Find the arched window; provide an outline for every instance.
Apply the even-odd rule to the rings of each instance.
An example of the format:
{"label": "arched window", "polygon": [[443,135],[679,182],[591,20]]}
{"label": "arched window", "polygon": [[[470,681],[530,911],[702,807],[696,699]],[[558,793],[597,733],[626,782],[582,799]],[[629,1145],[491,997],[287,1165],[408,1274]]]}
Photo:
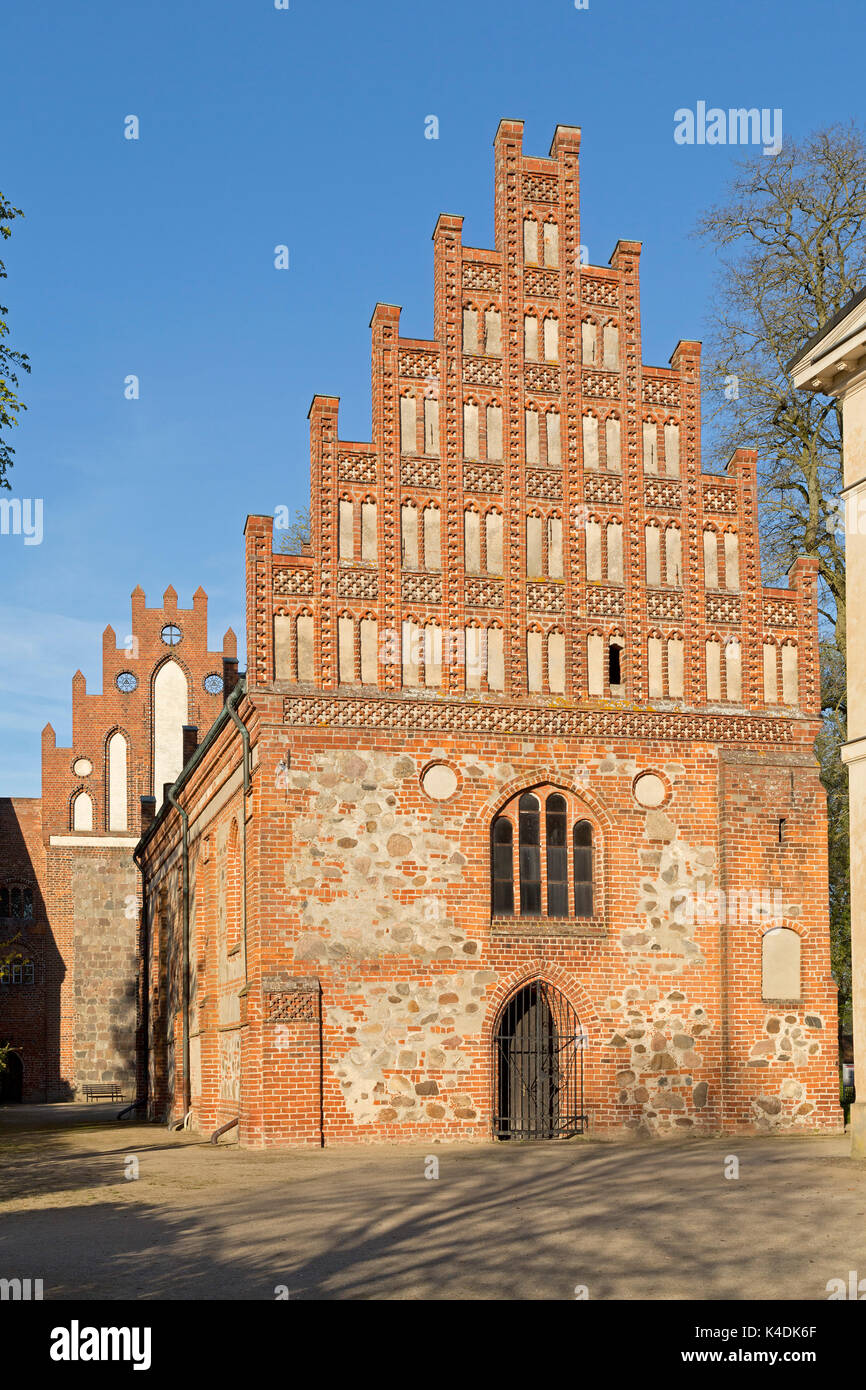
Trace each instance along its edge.
{"label": "arched window", "polygon": [[[596,909],[593,826],[568,794],[551,787],[518,793],[494,818],[490,833],[492,914],[496,915],[557,919],[593,917]],[[514,855],[515,839],[518,852]]]}
{"label": "arched window", "polygon": [[593,913],[593,841],[592,826],[589,821],[583,820],[576,823],[573,832],[574,874],[574,909],[576,917],[591,917]]}
{"label": "arched window", "polygon": [[127,774],[128,751],[126,738],[121,732],[117,731],[111,735],[107,745],[108,801],[109,810],[108,827],[110,831],[126,831],[128,807]]}
{"label": "arched window", "polygon": [[538,799],[532,793],[526,793],[520,797],[518,810],[519,844],[520,915],[539,915],[541,911],[540,811]]}
{"label": "arched window", "polygon": [[153,775],[153,792],[159,805],[163,801],[165,783],[174,784],[183,766],[183,725],[188,721],[189,699],[187,676],[177,662],[170,660],[161,665],[153,682],[153,740],[154,752]]}
{"label": "arched window", "polygon": [[565,798],[557,793],[548,797],[545,808],[547,852],[547,911],[549,917],[565,917],[568,913],[567,854],[566,831],[567,816]]}
{"label": "arched window", "polygon": [[238,949],[241,943],[241,866],[237,820],[232,820],[226,852],[225,883],[225,902],[226,948],[229,953]]}
{"label": "arched window", "polygon": [[74,798],[72,805],[72,830],[92,831],[93,827],[93,802],[88,793],[81,791]]}
{"label": "arched window", "polygon": [[510,821],[505,817],[497,817],[493,824],[492,849],[493,914],[514,914],[513,866],[513,830]]}
{"label": "arched window", "polygon": [[799,1000],[801,991],[800,975],[801,959],[801,944],[799,935],[789,928],[779,927],[766,932],[762,938],[762,998],[766,1000]]}

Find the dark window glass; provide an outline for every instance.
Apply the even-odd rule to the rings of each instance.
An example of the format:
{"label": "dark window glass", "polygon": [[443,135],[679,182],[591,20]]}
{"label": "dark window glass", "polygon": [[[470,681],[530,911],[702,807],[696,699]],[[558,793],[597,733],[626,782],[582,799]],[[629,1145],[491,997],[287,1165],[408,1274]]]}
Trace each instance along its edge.
{"label": "dark window glass", "polygon": [[546,817],[547,903],[547,914],[551,917],[563,917],[568,915],[566,812],[565,798],[555,793],[547,798],[545,810]]}
{"label": "dark window glass", "polygon": [[575,895],[575,916],[580,917],[591,917],[593,913],[592,848],[592,825],[586,820],[575,823],[573,834]]}
{"label": "dark window glass", "polygon": [[540,815],[539,802],[534,795],[526,793],[519,799],[519,864],[520,886],[520,915],[539,915],[541,911]]}
{"label": "dark window glass", "polygon": [[609,681],[611,685],[618,685],[622,683],[623,677],[623,667],[624,665],[622,648],[614,642],[609,647]]}
{"label": "dark window glass", "polygon": [[493,910],[494,914],[513,914],[514,908],[513,873],[513,833],[510,821],[501,816],[494,821],[492,837],[492,858]]}

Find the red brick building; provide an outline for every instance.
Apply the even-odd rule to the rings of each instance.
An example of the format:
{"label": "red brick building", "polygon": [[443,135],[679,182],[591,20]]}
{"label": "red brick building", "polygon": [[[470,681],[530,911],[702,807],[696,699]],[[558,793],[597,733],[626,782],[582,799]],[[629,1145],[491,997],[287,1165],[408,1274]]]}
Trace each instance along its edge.
{"label": "red brick building", "polygon": [[141,893],[139,872],[132,858],[138,836],[141,796],[162,798],[164,782],[173,783],[184,763],[183,725],[211,723],[221,707],[223,656],[235,658],[235,634],[227,632],[222,654],[207,650],[207,596],[200,588],[189,610],[178,608],[176,591],[169,587],[159,608],[147,608],[141,588],[132,593],[131,629],[119,647],[112,627],[103,632],[103,691],[89,694],[80,670],[72,681],[72,745],[59,749],[51,725],[42,732],[42,799],[0,799],[0,940],[14,942],[14,957],[0,969],[0,1040],[13,1046],[13,1059],[4,1080],[4,1095],[33,1102],[80,1096],[87,1084],[114,1082],[131,1100],[136,1092],[136,1017]]}
{"label": "red brick building", "polygon": [[247,672],[181,777],[140,847],[148,884],[141,1005],[148,1020],[151,1113],[191,1116],[203,1130],[238,1119],[242,1143],[256,1144],[599,1133],[638,1128],[666,1134],[741,1128],[839,1130],[835,993],[829,962],[825,803],[812,746],[820,715],[815,561],[798,559],[786,590],[761,587],[754,452],[738,450],[723,477],[701,473],[699,343],[679,342],[667,368],[642,364],[638,242],[618,242],[607,267],[581,263],[577,129],[558,126],[548,159],[524,155],[521,123],[504,121],[495,137],[495,250],[463,246],[461,218],[441,215],[435,229],[434,340],[401,338],[398,307],[379,303],[372,316],[372,442],[341,439],[336,398],[315,397],[311,410],[311,542],[298,557],[273,552],[271,516],[247,521]]}

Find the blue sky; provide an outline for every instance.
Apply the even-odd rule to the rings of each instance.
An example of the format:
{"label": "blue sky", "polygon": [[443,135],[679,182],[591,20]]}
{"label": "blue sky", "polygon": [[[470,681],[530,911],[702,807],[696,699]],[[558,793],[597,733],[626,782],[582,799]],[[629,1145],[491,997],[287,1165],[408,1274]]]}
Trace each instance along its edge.
{"label": "blue sky", "polygon": [[[246,514],[305,504],[308,497],[308,407],[315,391],[340,395],[343,438],[370,438],[369,319],[376,300],[401,304],[404,335],[432,333],[432,231],[439,212],[462,214],[467,244],[493,245],[493,137],[500,117],[524,118],[526,152],[545,156],[556,123],[582,126],[582,237],[593,263],[606,263],[618,237],[641,240],[644,360],[665,364],[678,338],[704,337],[714,271],[711,254],[688,235],[700,211],[722,196],[738,149],[674,143],[674,110],[697,105],[781,107],[786,137],[862,113],[865,22],[862,1],[738,0],[706,7],[691,0],[593,0],[581,11],[569,0],[437,0],[437,4],[300,0],[279,11],[272,0],[150,0],[143,6],[96,0],[49,6],[5,0],[0,189],[27,214],[4,245],[12,344],[30,353],[34,372],[22,382],[28,411],[14,437],[13,496],[44,499],[43,544],[0,535],[0,794],[39,795],[39,732],[48,719],[69,743],[71,674],[80,665],[92,690],[100,687],[101,630],[128,631],[129,593],[140,582],[151,605],[171,582],[185,607],[199,583],[209,593],[212,646],[230,623],[243,637],[243,525]],[[289,246],[290,269],[274,269],[274,246]],[[126,116],[139,117],[140,139],[123,139]],[[124,380],[139,376],[140,399],[125,400]],[[439,117],[439,140],[423,137],[428,114]]]}

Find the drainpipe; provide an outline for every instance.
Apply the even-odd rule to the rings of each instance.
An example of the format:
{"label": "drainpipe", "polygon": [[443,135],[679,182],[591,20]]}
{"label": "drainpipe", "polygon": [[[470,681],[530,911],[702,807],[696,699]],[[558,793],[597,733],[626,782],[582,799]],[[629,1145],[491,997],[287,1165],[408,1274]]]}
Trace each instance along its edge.
{"label": "drainpipe", "polygon": [[183,1103],[184,1115],[189,1111],[191,1104],[190,1052],[189,1027],[190,971],[189,935],[190,919],[188,814],[175,797],[173,787],[167,787],[167,798],[180,814],[182,825],[182,1047]]}
{"label": "drainpipe", "polygon": [[[143,1054],[140,1075],[140,1091],[137,1076],[136,1099],[133,1108],[147,1108],[149,1094],[149,977],[150,931],[147,892],[147,882],[146,869],[141,856],[140,844],[133,852],[133,859],[141,874],[142,910],[140,957],[142,963],[141,976],[141,1050]],[[139,1061],[138,1056],[136,1060],[138,1071]]]}
{"label": "drainpipe", "polygon": [[246,812],[247,798],[250,788],[250,736],[249,731],[237,713],[236,706],[245,691],[245,682],[238,682],[226,703],[226,710],[240,732],[243,742],[243,780],[244,794],[241,825],[242,859],[242,929],[244,972],[244,982],[248,983],[247,950],[247,845]]}

